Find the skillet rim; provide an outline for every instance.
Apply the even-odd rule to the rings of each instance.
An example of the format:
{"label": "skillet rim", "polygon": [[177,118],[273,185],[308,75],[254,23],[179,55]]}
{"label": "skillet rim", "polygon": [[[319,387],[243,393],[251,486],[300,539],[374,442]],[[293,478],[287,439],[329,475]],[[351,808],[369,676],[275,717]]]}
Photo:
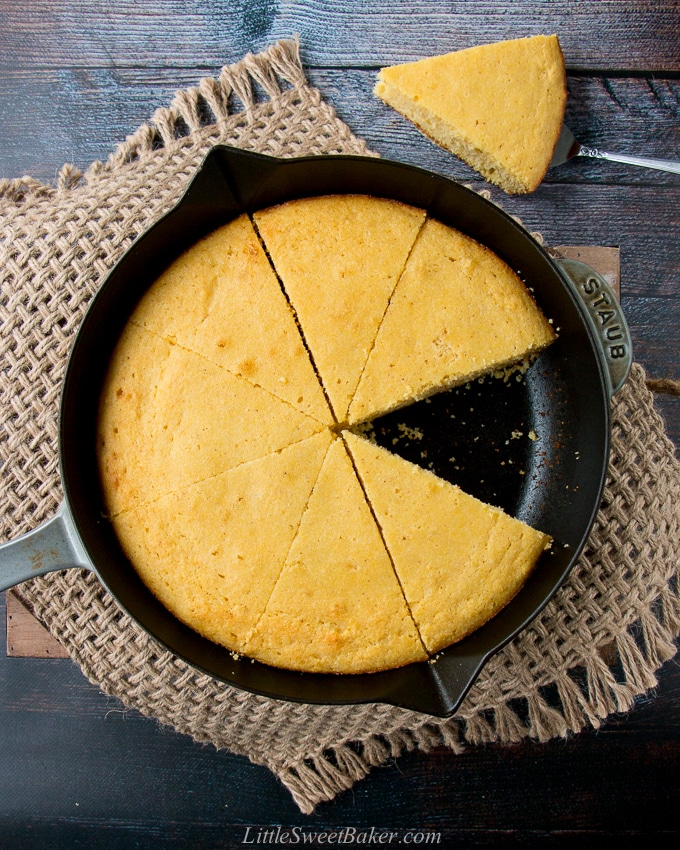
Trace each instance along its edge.
{"label": "skillet rim", "polygon": [[[65,499],[71,510],[75,526],[95,572],[116,601],[140,627],[167,649],[197,669],[231,685],[269,697],[308,703],[335,704],[383,702],[444,717],[454,712],[489,658],[517,636],[545,607],[568,575],[585,545],[599,508],[606,479],[611,428],[606,376],[596,338],[585,316],[585,308],[566,282],[563,274],[548,253],[528,232],[500,207],[450,178],[396,161],[349,155],[311,156],[284,160],[218,145],[209,151],[183,195],[171,209],[136,239],[109,271],[90,304],[72,346],[62,388],[59,428],[59,460]],[[263,687],[261,680],[235,668],[244,660],[235,661],[228,650],[218,647],[219,654],[228,656],[227,668],[216,671],[212,653],[207,653],[209,663],[201,663],[194,652],[184,653],[187,628],[176,621],[175,627],[159,636],[157,628],[149,627],[149,621],[139,617],[137,599],[131,606],[129,596],[124,602],[114,590],[110,579],[102,575],[100,559],[92,556],[92,515],[82,508],[82,498],[73,482],[73,452],[82,449],[75,445],[68,428],[73,419],[73,399],[78,373],[73,364],[82,358],[83,342],[111,286],[111,281],[130,261],[130,255],[144,248],[144,240],[161,233],[172,216],[189,204],[197,181],[211,162],[221,157],[240,166],[257,167],[265,163],[274,170],[302,168],[313,162],[313,169],[330,160],[334,168],[360,164],[360,169],[370,168],[412,175],[459,193],[486,211],[527,244],[551,270],[579,314],[589,342],[599,381],[598,396],[602,401],[603,427],[603,457],[585,528],[567,563],[548,593],[542,595],[531,608],[531,612],[499,638],[498,623],[508,619],[502,610],[491,622],[496,628],[483,626],[469,637],[436,655],[436,663],[422,662],[393,670],[353,676],[349,687],[347,677],[340,677],[344,686],[337,687],[338,677],[331,674],[296,673],[249,662],[266,669],[265,679],[272,687]],[[491,637],[485,642],[479,639],[481,630],[491,631]],[[309,677],[314,680],[313,686],[304,686]],[[181,252],[175,251],[167,263]],[[103,526],[101,518],[94,525]]]}

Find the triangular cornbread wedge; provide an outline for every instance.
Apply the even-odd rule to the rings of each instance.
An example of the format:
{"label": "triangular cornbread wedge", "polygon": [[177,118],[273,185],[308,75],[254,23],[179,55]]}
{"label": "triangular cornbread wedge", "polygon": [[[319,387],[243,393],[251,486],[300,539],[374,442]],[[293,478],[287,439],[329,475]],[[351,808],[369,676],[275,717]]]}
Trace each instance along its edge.
{"label": "triangular cornbread wedge", "polygon": [[361,673],[395,667],[426,658],[382,540],[342,440],[338,438],[330,448],[282,572],[262,617],[248,643],[247,654],[272,665],[298,670],[339,673]]}
{"label": "triangular cornbread wedge", "polygon": [[524,583],[551,539],[546,535],[466,494],[457,487],[421,468],[350,432],[345,432],[345,437],[372,509],[378,522],[421,637],[429,652],[435,652],[462,638],[488,621],[512,599]]}
{"label": "triangular cornbread wedge", "polygon": [[102,393],[97,438],[97,448],[106,505],[111,514],[156,498],[245,462],[268,454],[320,431],[322,425],[266,391],[139,326],[128,323],[114,352]]}
{"label": "triangular cornbread wedge", "polygon": [[539,351],[554,339],[554,332],[519,278],[498,256],[465,235],[429,218],[421,231],[391,300],[349,410],[349,423],[355,423],[425,397],[437,391],[510,364]]}
{"label": "triangular cornbread wedge", "polygon": [[321,387],[303,343],[291,309],[247,215],[242,215],[199,241],[178,258],[146,292],[132,317],[133,321],[202,355],[212,362],[260,386],[325,424],[331,424],[333,419]]}
{"label": "triangular cornbread wedge", "polygon": [[255,223],[299,320],[305,338],[338,422],[345,421],[348,407],[389,300],[425,216],[423,211],[392,201],[360,195],[337,195],[292,201],[253,215]]}
{"label": "triangular cornbread wedge", "polygon": [[327,430],[280,451],[250,462],[114,517],[113,524],[123,548],[144,582],[159,600],[182,621],[212,640],[238,652],[243,650],[246,637],[260,617],[284,562],[332,438]]}
{"label": "triangular cornbread wedge", "polygon": [[510,193],[532,192],[544,177],[560,134],[566,99],[566,78],[563,58],[557,37],[539,35],[475,47],[382,69],[374,91],[377,96],[414,123],[426,135],[464,160],[488,179]]}

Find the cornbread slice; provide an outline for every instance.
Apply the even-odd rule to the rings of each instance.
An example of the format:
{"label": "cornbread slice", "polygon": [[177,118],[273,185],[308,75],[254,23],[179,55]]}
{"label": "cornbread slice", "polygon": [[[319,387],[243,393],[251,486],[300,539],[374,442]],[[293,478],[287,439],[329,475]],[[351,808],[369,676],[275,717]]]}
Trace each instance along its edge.
{"label": "cornbread slice", "polygon": [[382,540],[342,440],[337,438],[330,448],[287,559],[264,613],[248,643],[247,654],[273,665],[291,669],[317,672],[354,673],[368,672],[395,667],[426,658]]}
{"label": "cornbread slice", "polygon": [[539,35],[475,47],[382,69],[374,90],[376,95],[415,124],[424,134],[468,163],[486,178],[510,193],[526,193],[535,190],[545,175],[561,130],[566,99],[566,77],[562,53],[556,36]]}
{"label": "cornbread slice", "polygon": [[394,201],[359,195],[341,195],[309,198],[290,202],[254,214],[254,220],[278,274],[294,308],[337,420],[343,422],[370,349],[391,295],[425,216],[424,212]]}
{"label": "cornbread slice", "polygon": [[428,651],[435,652],[462,638],[488,621],[512,599],[524,583],[551,538],[473,497],[435,475],[350,432],[345,432],[344,436],[380,527],[420,635]]}
{"label": "cornbread slice", "polygon": [[97,438],[97,451],[106,506],[112,514],[169,493],[247,461],[268,454],[320,431],[322,425],[264,390],[137,325],[127,324],[114,352],[101,396]]}
{"label": "cornbread slice", "polygon": [[212,362],[260,386],[326,425],[332,423],[333,419],[320,384],[303,344],[291,309],[247,215],[242,215],[199,241],[178,258],[147,291],[132,317],[133,321],[202,355]]}
{"label": "cornbread slice", "polygon": [[389,305],[349,410],[349,423],[355,423],[425,397],[437,391],[513,363],[538,352],[554,339],[554,332],[519,278],[499,257],[467,236],[429,218],[420,233]]}
{"label": "cornbread slice", "polygon": [[182,621],[204,636],[237,652],[243,651],[246,637],[262,613],[292,542],[332,438],[327,430],[280,451],[249,462],[113,517],[113,524],[123,548],[144,582],[160,601]]}

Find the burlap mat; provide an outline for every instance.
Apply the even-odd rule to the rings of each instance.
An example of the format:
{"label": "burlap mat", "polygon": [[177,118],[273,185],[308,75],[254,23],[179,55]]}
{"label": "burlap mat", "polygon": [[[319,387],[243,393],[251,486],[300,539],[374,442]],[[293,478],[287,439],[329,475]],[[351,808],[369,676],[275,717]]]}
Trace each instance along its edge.
{"label": "burlap mat", "polygon": [[[336,707],[299,705],[262,698],[233,689],[197,672],[162,649],[124,616],[91,573],[71,569],[25,583],[18,589],[21,598],[67,649],[85,673],[104,692],[196,739],[244,755],[276,772],[304,813],[351,785],[375,766],[407,749],[518,741],[528,736],[542,741],[600,724],[610,713],[629,710],[636,696],[655,685],[655,670],[676,651],[673,641],[680,628],[680,600],[678,596],[680,469],[639,365],[613,403],[613,451],[604,501],[585,553],[568,582],[535,623],[489,662],[454,719],[440,720],[383,705]],[[134,238],[177,200],[207,149],[218,141],[280,156],[340,152],[369,153],[304,79],[295,42],[281,42],[184,92],[118,148],[106,164],[95,163],[84,175],[65,165],[54,188],[28,178],[0,182],[2,296],[0,302],[0,461],[2,465],[1,537],[14,537],[51,515],[61,499],[57,455],[57,421],[60,380],[74,332],[99,282]]]}

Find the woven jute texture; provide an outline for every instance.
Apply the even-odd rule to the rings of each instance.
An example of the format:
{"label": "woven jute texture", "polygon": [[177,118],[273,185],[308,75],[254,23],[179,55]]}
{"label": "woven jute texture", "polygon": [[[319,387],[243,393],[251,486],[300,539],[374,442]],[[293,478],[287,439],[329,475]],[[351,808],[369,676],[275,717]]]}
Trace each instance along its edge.
{"label": "woven jute texture", "polygon": [[[24,583],[18,590],[23,601],[62,643],[90,680],[128,706],[196,739],[244,755],[276,772],[304,813],[352,785],[374,766],[409,749],[444,746],[455,749],[486,742],[516,742],[528,736],[542,741],[599,725],[610,713],[628,711],[636,697],[656,684],[655,671],[674,654],[680,623],[678,572],[680,468],[640,366],[635,364],[628,382],[613,400],[613,448],[605,497],[586,549],[567,583],[533,624],[488,663],[454,718],[442,720],[383,705],[329,707],[294,704],[251,695],[212,680],[165,651],[123,614],[92,573],[73,568]],[[202,80],[196,89],[185,91],[117,149],[107,163],[94,163],[84,175],[66,165],[53,188],[28,178],[0,182],[0,214],[2,295],[0,302],[0,462],[2,466],[1,539],[18,536],[52,514],[61,499],[57,452],[57,419],[61,376],[74,332],[103,277],[136,236],[176,202],[209,147],[220,142],[282,156],[328,153],[369,153],[304,78],[296,42],[285,41],[223,70],[219,78]]]}

